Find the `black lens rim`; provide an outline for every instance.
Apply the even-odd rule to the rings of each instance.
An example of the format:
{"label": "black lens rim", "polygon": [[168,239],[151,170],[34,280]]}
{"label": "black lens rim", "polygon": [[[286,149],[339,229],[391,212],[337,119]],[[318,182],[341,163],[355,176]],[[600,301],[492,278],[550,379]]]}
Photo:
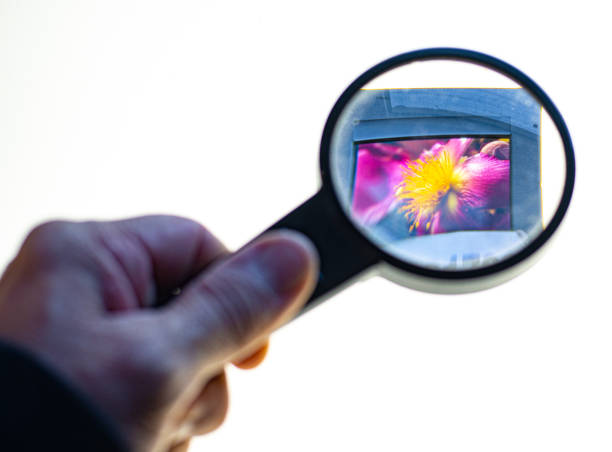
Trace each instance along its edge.
{"label": "black lens rim", "polygon": [[[575,161],[573,145],[568,128],[560,113],[548,95],[529,77],[513,66],[499,59],[480,52],[458,48],[428,48],[401,54],[383,61],[368,70],[351,83],[339,98],[329,114],[324,129],[320,149],[320,168],[323,188],[331,190],[333,200],[339,213],[344,217],[348,224],[368,245],[376,248],[380,254],[380,259],[399,269],[415,274],[439,280],[458,280],[479,278],[507,270],[531,256],[546,243],[558,228],[566,214],[572,197],[575,181]],[[359,230],[347,214],[338,200],[331,175],[330,160],[330,149],[334,128],[344,108],[356,92],[367,83],[383,73],[400,66],[424,60],[444,59],[474,63],[493,70],[513,80],[526,89],[540,102],[555,124],[563,142],[566,164],[566,176],[562,196],[556,211],[548,225],[532,242],[519,252],[497,263],[484,267],[472,269],[452,271],[440,270],[417,266],[403,261],[382,250]]]}

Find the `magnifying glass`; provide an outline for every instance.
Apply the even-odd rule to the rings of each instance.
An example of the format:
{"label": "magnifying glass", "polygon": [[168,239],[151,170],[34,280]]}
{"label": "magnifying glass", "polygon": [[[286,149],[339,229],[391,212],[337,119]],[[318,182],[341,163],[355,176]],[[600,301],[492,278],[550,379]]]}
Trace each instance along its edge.
{"label": "magnifying glass", "polygon": [[535,260],[559,226],[569,206],[575,178],[575,163],[570,134],[559,112],[544,91],[518,69],[498,59],[478,52],[449,48],[433,48],[401,54],[378,64],[357,78],[338,99],[326,122],[320,147],[321,190],[269,229],[294,229],[310,237],[320,255],[320,276],[306,311],[369,270],[410,288],[437,293],[464,293],[496,286],[525,270]]}

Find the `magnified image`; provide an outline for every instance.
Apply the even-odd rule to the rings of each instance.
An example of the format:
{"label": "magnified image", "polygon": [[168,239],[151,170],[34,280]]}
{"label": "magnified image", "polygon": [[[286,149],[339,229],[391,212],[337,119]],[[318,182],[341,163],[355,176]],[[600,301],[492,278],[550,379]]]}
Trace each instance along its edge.
{"label": "magnified image", "polygon": [[357,92],[344,112],[334,133],[331,158],[337,192],[343,207],[359,230],[382,250],[403,261],[423,267],[453,271],[478,268],[494,264],[523,248],[541,232],[543,227],[542,162],[548,162],[541,152],[541,106],[526,90],[516,87],[476,88],[384,88],[375,86]]}
{"label": "magnified image", "polygon": [[510,138],[501,136],[497,137],[459,136],[449,137],[356,143],[357,154],[352,199],[352,216],[377,235],[393,241],[415,236],[430,235],[458,231],[506,231],[511,229],[511,193],[510,184],[511,150]]}

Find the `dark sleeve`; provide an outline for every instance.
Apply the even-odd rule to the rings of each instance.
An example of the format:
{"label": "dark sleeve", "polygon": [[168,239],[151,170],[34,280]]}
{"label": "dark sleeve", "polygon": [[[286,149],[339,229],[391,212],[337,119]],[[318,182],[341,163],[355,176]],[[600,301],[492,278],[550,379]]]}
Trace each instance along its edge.
{"label": "dark sleeve", "polygon": [[26,451],[100,452],[104,451],[127,452],[128,450],[115,428],[90,402],[50,369],[29,353],[5,343],[0,342],[0,450],[13,452]]}

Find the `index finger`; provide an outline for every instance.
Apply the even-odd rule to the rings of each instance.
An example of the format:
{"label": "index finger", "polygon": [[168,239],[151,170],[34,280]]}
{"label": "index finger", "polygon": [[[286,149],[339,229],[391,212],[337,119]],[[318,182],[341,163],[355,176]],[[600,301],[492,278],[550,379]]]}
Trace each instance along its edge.
{"label": "index finger", "polygon": [[[211,263],[228,252],[224,245],[205,228],[195,221],[177,216],[155,215],[134,218],[107,223],[99,223],[103,230],[107,224],[109,228],[106,241],[134,284],[143,279],[142,268],[150,268],[149,277],[153,278],[156,288],[158,303],[168,298],[174,290],[181,287],[201,272]],[[143,252],[135,253],[129,251],[134,247],[126,246],[131,242]]]}

